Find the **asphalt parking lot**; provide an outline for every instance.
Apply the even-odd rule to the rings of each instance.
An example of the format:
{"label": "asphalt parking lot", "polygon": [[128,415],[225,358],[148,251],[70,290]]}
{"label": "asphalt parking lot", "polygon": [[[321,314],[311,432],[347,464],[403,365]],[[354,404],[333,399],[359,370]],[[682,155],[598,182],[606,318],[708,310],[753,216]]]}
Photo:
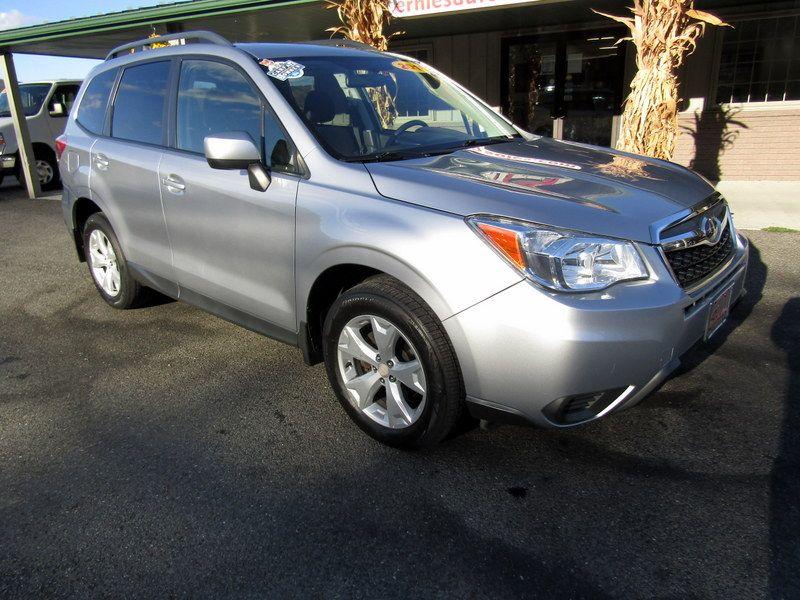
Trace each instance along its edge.
{"label": "asphalt parking lot", "polygon": [[800,235],[750,232],[753,252],[747,295],[713,343],[692,353],[679,374],[637,408],[580,429],[559,432],[509,426],[470,430],[431,451],[411,453],[382,448],[352,425],[329,390],[322,367],[305,368],[299,352],[176,302],[125,312],[114,311],[99,300],[85,266],[77,262],[55,200],[28,201],[7,185],[0,196],[0,596],[295,597],[531,597],[798,598],[800,587]]}

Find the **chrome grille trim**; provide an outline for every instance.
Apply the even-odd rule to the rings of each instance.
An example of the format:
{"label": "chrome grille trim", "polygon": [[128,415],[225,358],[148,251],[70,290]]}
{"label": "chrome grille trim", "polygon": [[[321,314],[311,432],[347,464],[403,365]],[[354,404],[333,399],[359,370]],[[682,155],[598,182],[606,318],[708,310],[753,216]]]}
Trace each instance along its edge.
{"label": "chrome grille trim", "polygon": [[[685,215],[681,215],[670,223],[662,223],[658,231],[658,239],[660,252],[675,281],[689,292],[697,290],[726,270],[734,256],[738,245],[730,211],[725,200],[716,193]],[[679,231],[673,235],[664,235],[675,230]],[[724,242],[724,248],[717,245]],[[702,246],[709,247],[705,251]]]}

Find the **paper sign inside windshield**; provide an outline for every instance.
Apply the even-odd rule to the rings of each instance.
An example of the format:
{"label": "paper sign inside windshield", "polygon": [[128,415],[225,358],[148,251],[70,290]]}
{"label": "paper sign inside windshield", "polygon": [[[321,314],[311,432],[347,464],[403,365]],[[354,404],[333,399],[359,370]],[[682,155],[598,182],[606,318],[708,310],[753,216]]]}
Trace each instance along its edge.
{"label": "paper sign inside windshield", "polygon": [[304,65],[295,62],[290,60],[282,61],[275,61],[268,59],[263,59],[258,63],[267,68],[268,75],[281,81],[285,81],[289,79],[296,79],[304,76]]}

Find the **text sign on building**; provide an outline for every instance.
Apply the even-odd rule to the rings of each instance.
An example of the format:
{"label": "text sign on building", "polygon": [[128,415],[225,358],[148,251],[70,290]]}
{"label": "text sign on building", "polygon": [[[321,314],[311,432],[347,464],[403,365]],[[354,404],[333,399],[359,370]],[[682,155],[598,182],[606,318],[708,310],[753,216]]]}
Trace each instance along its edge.
{"label": "text sign on building", "polygon": [[520,4],[530,4],[538,0],[390,0],[390,7],[393,17],[410,17],[479,9],[484,9],[501,6]]}

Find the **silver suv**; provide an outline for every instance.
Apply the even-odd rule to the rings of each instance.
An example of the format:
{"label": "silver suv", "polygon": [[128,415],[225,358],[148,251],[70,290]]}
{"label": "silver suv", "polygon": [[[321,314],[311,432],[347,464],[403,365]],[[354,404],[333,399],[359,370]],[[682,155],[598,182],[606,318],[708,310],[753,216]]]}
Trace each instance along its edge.
{"label": "silver suv", "polygon": [[[749,243],[735,232],[727,204],[704,179],[677,165],[600,148],[536,137],[518,129],[469,92],[433,68],[409,58],[347,43],[232,44],[213,34],[196,31],[136,42],[115,50],[86,80],[62,141],[63,215],[102,298],[116,309],[142,305],[151,288],[299,348],[308,364],[324,361],[330,381],[346,412],[365,432],[389,445],[418,446],[442,441],[465,415],[563,428],[585,423],[638,403],[676,368],[683,353],[719,328],[743,290]],[[180,44],[150,50],[149,43],[180,40]]]}

